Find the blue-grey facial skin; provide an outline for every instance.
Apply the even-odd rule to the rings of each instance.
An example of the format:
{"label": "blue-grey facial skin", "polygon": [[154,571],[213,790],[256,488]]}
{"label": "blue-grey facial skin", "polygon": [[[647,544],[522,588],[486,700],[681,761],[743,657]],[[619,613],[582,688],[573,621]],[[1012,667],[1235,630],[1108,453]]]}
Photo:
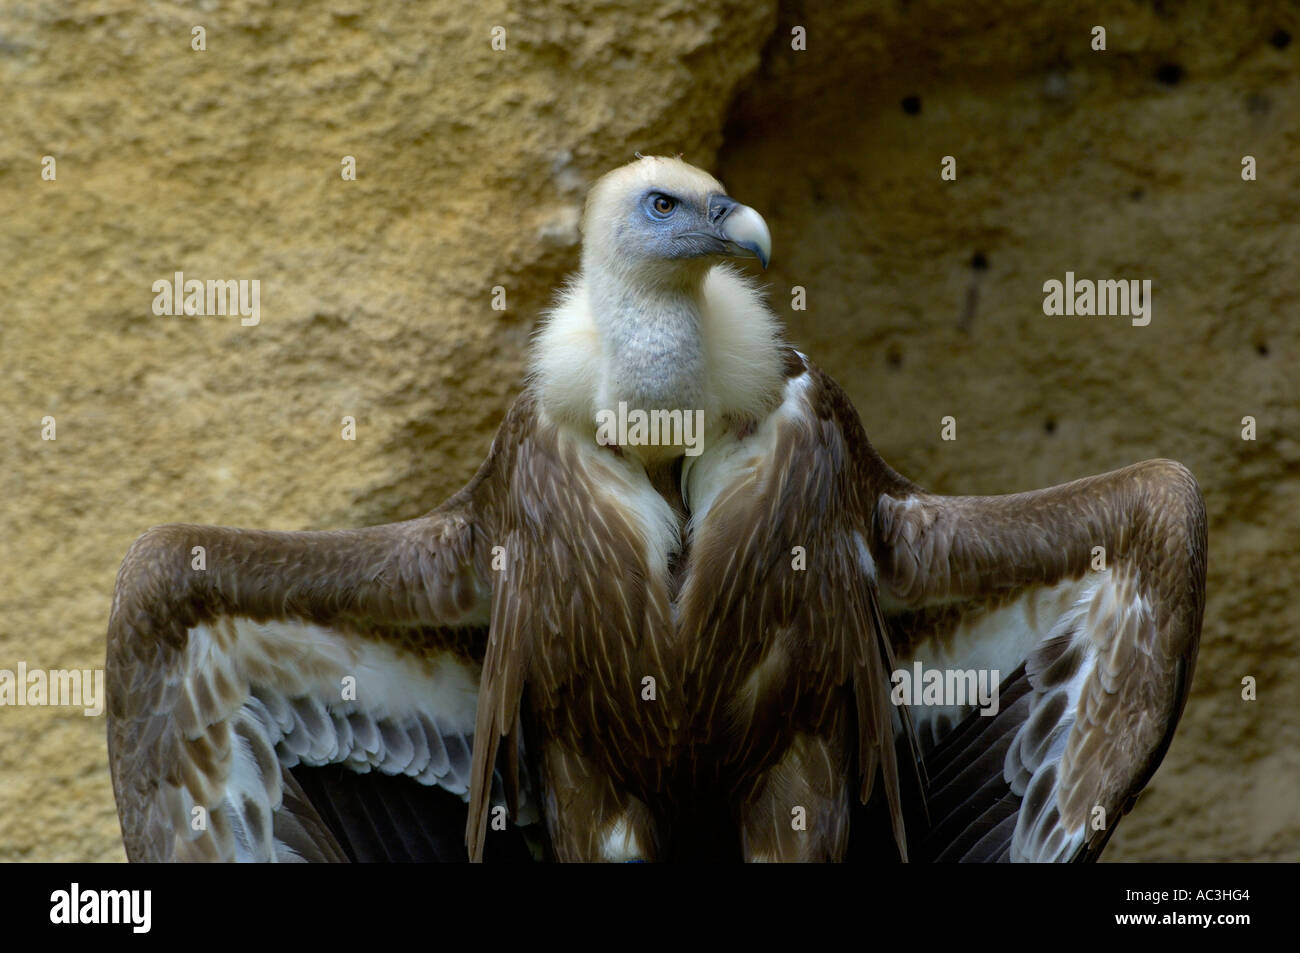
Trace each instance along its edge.
{"label": "blue-grey facial skin", "polygon": [[[750,237],[734,234],[728,230],[728,223],[735,211],[746,208],[722,193],[709,195],[704,206],[695,200],[685,200],[667,192],[650,190],[643,195],[634,216],[633,229],[643,235],[648,253],[665,259],[682,259],[708,256],[735,257],[757,257],[765,269],[768,262],[764,245]],[[655,207],[665,200],[673,207],[664,213]]]}

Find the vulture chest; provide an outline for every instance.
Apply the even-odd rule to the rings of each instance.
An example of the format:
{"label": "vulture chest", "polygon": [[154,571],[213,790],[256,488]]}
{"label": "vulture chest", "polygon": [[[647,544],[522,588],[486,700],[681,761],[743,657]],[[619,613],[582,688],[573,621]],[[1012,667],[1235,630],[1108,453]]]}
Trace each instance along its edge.
{"label": "vulture chest", "polygon": [[745,441],[729,438],[700,457],[652,468],[609,450],[587,453],[576,447],[572,472],[582,474],[550,516],[545,535],[532,540],[538,569],[526,598],[542,605],[532,617],[533,656],[527,678],[533,732],[596,754],[616,778],[650,790],[714,783],[740,786],[774,760],[796,732],[839,731],[850,696],[851,624],[861,607],[839,604],[853,600],[853,587],[825,585],[836,571],[834,548],[817,521],[779,510],[789,497],[787,474],[777,471],[776,434],[760,430]]}

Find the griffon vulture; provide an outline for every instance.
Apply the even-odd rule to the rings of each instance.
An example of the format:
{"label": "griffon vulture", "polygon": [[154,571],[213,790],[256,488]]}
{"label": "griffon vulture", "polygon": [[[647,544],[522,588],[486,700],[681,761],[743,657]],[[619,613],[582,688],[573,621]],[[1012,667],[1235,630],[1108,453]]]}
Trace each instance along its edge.
{"label": "griffon vulture", "polygon": [[[127,853],[132,860],[291,860],[509,858],[616,861],[719,857],[756,861],[844,859],[853,818],[896,858],[1062,861],[1094,858],[1164,756],[1189,691],[1203,610],[1207,521],[1198,485],[1182,465],[1160,459],[1048,489],[992,498],[931,495],[890,468],[874,450],[844,392],[810,360],[786,344],[759,291],[728,258],[770,256],[768,226],[709,175],[676,159],[644,157],[599,179],[586,202],[581,270],[537,333],[530,377],[470,483],[430,514],[406,522],[333,532],[271,532],[179,524],[151,529],[130,547],[118,576],[108,633],[109,759]],[[895,698],[908,674],[928,671],[956,691],[965,672],[996,679],[997,705],[954,693]]]}

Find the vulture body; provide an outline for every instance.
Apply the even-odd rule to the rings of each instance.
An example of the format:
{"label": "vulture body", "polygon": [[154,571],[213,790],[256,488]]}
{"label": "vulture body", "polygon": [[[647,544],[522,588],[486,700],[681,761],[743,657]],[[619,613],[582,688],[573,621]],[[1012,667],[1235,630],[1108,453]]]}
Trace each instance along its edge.
{"label": "vulture body", "polygon": [[[770,255],[767,225],[705,173],[675,159],[642,158],[597,182],[585,212],[582,272],[549,315],[536,340],[531,377],[470,484],[430,514],[407,522],[347,531],[282,533],[175,524],[151,529],[130,548],[119,574],[108,631],[109,764],[130,860],[662,859],[841,860],[877,824],[894,859],[1065,861],[1094,858],[1163,758],[1188,693],[1203,612],[1206,530],[1201,492],[1185,467],[1157,460],[1050,489],[1001,497],[936,497],[897,474],[874,452],[848,399],[809,359],[789,347],[758,292],[725,257]],[[981,714],[975,698],[894,699],[891,690],[919,664],[923,670],[990,673],[1000,688],[996,713]],[[618,407],[665,424],[606,431],[597,423]]]}

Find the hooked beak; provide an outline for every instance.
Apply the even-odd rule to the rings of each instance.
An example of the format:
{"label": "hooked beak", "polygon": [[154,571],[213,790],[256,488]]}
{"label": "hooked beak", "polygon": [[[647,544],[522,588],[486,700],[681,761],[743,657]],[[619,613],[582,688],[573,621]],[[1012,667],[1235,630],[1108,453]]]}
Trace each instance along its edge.
{"label": "hooked beak", "polygon": [[765,221],[754,209],[738,203],[724,195],[712,195],[708,203],[708,218],[715,235],[728,246],[728,250],[737,253],[743,252],[754,255],[765,270],[768,266],[771,253],[771,236]]}

